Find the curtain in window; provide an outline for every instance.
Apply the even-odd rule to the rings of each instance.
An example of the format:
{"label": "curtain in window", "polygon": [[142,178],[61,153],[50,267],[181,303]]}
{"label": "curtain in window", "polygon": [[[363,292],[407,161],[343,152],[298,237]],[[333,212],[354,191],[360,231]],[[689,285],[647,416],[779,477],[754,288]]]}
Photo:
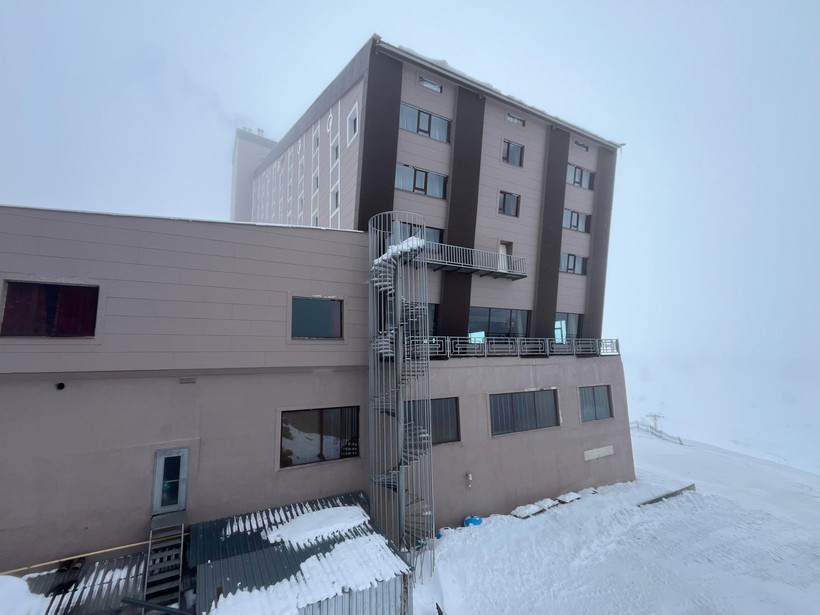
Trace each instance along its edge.
{"label": "curtain in window", "polygon": [[581,414],[581,420],[584,421],[596,420],[595,397],[594,387],[581,387],[579,390],[580,394]]}
{"label": "curtain in window", "polygon": [[444,142],[449,142],[449,121],[445,119],[434,116],[431,117],[431,126],[430,137],[433,139]]}
{"label": "curtain in window", "polygon": [[458,415],[458,411],[457,398],[431,399],[432,440],[432,444],[436,444],[448,442],[454,442],[459,440]]}
{"label": "curtain in window", "polygon": [[534,392],[534,396],[536,421],[538,427],[549,427],[558,425],[557,414],[557,410],[555,400],[555,390],[541,391]]}
{"label": "curtain in window", "polygon": [[515,431],[522,431],[536,429],[536,418],[534,397],[532,392],[513,394],[514,418],[514,425]]}
{"label": "curtain in window", "polygon": [[514,432],[514,425],[512,397],[510,394],[490,395],[491,417],[491,430],[493,435],[497,435]]}
{"label": "curtain in window", "polygon": [[95,287],[71,286],[59,286],[58,296],[54,321],[53,336],[93,336],[95,331],[97,307],[99,289]]}
{"label": "curtain in window", "polygon": [[611,412],[609,401],[609,391],[607,386],[598,386],[593,388],[594,390],[594,394],[596,413],[596,419],[610,418]]}
{"label": "curtain in window", "polygon": [[6,300],[2,324],[2,335],[13,336],[45,336],[49,334],[47,319],[47,289],[46,285],[14,282],[8,282]]}
{"label": "curtain in window", "polygon": [[412,192],[414,188],[414,169],[406,165],[397,164],[396,169],[395,184],[395,188]]}
{"label": "curtain in window", "polygon": [[400,128],[412,132],[417,132],[418,126],[418,111],[414,108],[404,104],[402,104],[400,108]]}
{"label": "curtain in window", "polygon": [[427,187],[426,191],[427,195],[440,198],[445,198],[445,190],[446,180],[445,176],[434,173],[428,173],[427,182]]}

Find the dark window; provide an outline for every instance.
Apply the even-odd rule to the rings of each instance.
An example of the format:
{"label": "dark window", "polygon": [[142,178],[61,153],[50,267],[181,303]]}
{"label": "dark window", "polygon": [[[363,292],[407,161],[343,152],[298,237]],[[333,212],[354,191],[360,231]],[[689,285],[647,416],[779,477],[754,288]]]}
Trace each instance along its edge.
{"label": "dark window", "polygon": [[286,467],[359,456],[359,406],[307,410],[287,411],[282,413],[282,424],[280,454],[280,467]]}
{"label": "dark window", "polygon": [[6,297],[0,336],[76,337],[92,337],[95,333],[99,288],[95,286],[80,286],[8,281],[6,287]]}
{"label": "dark window", "polygon": [[443,175],[399,163],[396,165],[395,186],[396,189],[418,193],[437,198],[446,198],[446,191],[447,177]]}
{"label": "dark window", "polygon": [[509,433],[556,426],[559,425],[555,390],[542,390],[490,395],[491,427],[493,436]]}
{"label": "dark window", "polygon": [[579,337],[582,329],[583,319],[583,314],[557,312],[555,319],[555,328],[554,339],[559,343],[564,343],[571,339],[575,339]]}
{"label": "dark window", "polygon": [[437,336],[437,322],[438,310],[439,304],[429,303],[427,304],[428,310],[428,332],[430,336]]}
{"label": "dark window", "polygon": [[523,166],[524,146],[507,140],[503,140],[502,159],[505,163],[516,166]]}
{"label": "dark window", "polygon": [[291,337],[296,338],[342,338],[342,322],[343,300],[334,299],[292,297],[292,326]]}
{"label": "dark window", "polygon": [[526,337],[529,332],[530,311],[513,309],[478,307],[470,306],[468,329],[469,336],[479,341],[484,337]]}
{"label": "dark window", "polygon": [[407,131],[417,133],[438,141],[445,142],[450,142],[450,120],[406,104],[401,102],[400,113],[400,128]]}
{"label": "dark window", "polygon": [[591,215],[568,209],[564,209],[563,227],[567,229],[588,233],[590,232],[591,220]]}
{"label": "dark window", "polygon": [[587,257],[561,252],[560,271],[563,272],[572,273],[582,275],[586,275],[587,271]]}
{"label": "dark window", "polygon": [[430,424],[428,426],[424,411],[425,402],[413,401],[407,402],[406,407],[408,414],[407,421],[417,424],[431,434],[433,445],[450,442],[460,441],[458,403],[458,398],[451,398],[430,399]]}
{"label": "dark window", "polygon": [[589,146],[588,145],[577,140],[574,141],[574,146],[586,152],[590,151],[589,150]]}
{"label": "dark window", "polygon": [[567,183],[592,190],[594,187],[594,172],[582,168],[572,164],[568,164],[567,169],[567,174],[566,179]]}
{"label": "dark window", "polygon": [[499,193],[498,208],[498,212],[506,215],[518,217],[519,213],[520,195],[510,193],[502,191]]}
{"label": "dark window", "polygon": [[[434,227],[425,227],[424,240],[430,242],[439,243],[443,243],[443,229],[439,229]],[[402,236],[400,240],[404,240],[412,236],[419,236],[418,226],[402,222],[400,223]]]}
{"label": "dark window", "polygon": [[587,387],[579,387],[581,414],[581,421],[589,421],[610,418],[612,415],[610,403],[610,387],[607,385]]}

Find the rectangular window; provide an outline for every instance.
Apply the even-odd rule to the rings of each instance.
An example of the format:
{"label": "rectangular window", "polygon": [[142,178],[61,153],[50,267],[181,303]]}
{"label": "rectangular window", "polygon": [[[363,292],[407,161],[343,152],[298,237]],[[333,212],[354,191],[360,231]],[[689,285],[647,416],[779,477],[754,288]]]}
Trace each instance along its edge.
{"label": "rectangular window", "polygon": [[430,399],[430,425],[428,425],[423,411],[425,402],[415,401],[406,402],[407,418],[408,422],[414,423],[431,434],[432,445],[450,442],[456,442],[460,441],[458,402],[458,398],[451,398]]}
{"label": "rectangular window", "polygon": [[352,143],[358,132],[358,103],[356,103],[347,118],[347,142],[348,146]]}
{"label": "rectangular window", "polygon": [[590,387],[579,387],[579,391],[582,422],[610,418],[612,415],[610,401],[610,389],[609,385],[601,385]]}
{"label": "rectangular window", "polygon": [[442,199],[446,198],[446,191],[447,177],[443,175],[429,171],[415,168],[411,166],[399,163],[396,165],[395,186],[396,189],[413,192],[424,195]]}
{"label": "rectangular window", "polygon": [[359,456],[359,406],[345,407],[290,411],[282,412],[282,424],[280,448],[280,468]]}
{"label": "rectangular window", "polygon": [[313,130],[312,139],[312,149],[314,155],[318,152],[320,142],[319,141],[319,135],[320,135],[318,126]]}
{"label": "rectangular window", "polygon": [[313,213],[311,223],[313,227],[318,227],[319,223],[319,218],[317,213]]}
{"label": "rectangular window", "polygon": [[427,304],[428,318],[428,332],[430,336],[437,336],[437,326],[438,304],[429,303]]}
{"label": "rectangular window", "polygon": [[577,140],[575,140],[574,143],[574,147],[575,147],[584,151],[587,152],[589,151],[589,147],[588,145]]}
{"label": "rectangular window", "polygon": [[568,253],[561,252],[560,271],[563,272],[572,273],[582,275],[586,275],[587,271],[587,257],[580,256]]}
{"label": "rectangular window", "polygon": [[554,338],[557,343],[565,343],[572,339],[577,339],[581,334],[583,323],[583,314],[557,312],[555,318],[555,329]]}
{"label": "rectangular window", "polygon": [[301,216],[303,212],[304,208],[304,195],[300,194],[297,201],[297,214]]}
{"label": "rectangular window", "polygon": [[298,176],[301,180],[304,176],[305,165],[303,159],[300,159],[299,163],[298,172]]}
{"label": "rectangular window", "polygon": [[312,179],[312,189],[313,193],[316,193],[319,189],[319,173],[317,169],[313,174]]}
{"label": "rectangular window", "polygon": [[568,164],[567,169],[567,174],[566,179],[567,183],[587,189],[594,190],[594,172],[582,168],[572,164]]}
{"label": "rectangular window", "polygon": [[331,207],[334,212],[339,209],[340,201],[340,197],[339,190],[337,189],[332,192],[331,199]]}
{"label": "rectangular window", "polygon": [[503,162],[515,166],[523,167],[524,146],[507,140],[503,140],[502,157]]}
{"label": "rectangular window", "polygon": [[419,76],[418,84],[422,87],[438,93],[441,93],[443,89],[442,85],[439,84],[422,76]]}
{"label": "rectangular window", "polygon": [[[443,229],[439,229],[434,227],[425,227],[424,238],[425,242],[442,243],[443,241]],[[402,222],[400,224],[401,240],[405,240],[412,236],[421,236],[420,227]]]}
{"label": "rectangular window", "polygon": [[152,510],[154,515],[183,510],[186,508],[186,501],[188,466],[188,448],[180,448],[155,451],[154,488]]}
{"label": "rectangular window", "polygon": [[341,339],[343,331],[343,301],[338,299],[292,297],[291,338],[299,338]]}
{"label": "rectangular window", "polygon": [[525,126],[525,120],[522,118],[511,113],[507,113],[506,120],[511,123],[521,126]]}
{"label": "rectangular window", "polygon": [[421,134],[437,141],[446,142],[450,142],[450,120],[435,115],[404,103],[401,103],[400,112],[400,128],[407,131]]}
{"label": "rectangular window", "polygon": [[555,390],[540,390],[490,395],[491,429],[493,436],[522,431],[558,426],[559,422]]}
{"label": "rectangular window", "polygon": [[469,337],[479,342],[485,337],[527,337],[529,332],[530,310],[524,310],[501,308],[492,308],[471,306],[469,311],[468,330]]}
{"label": "rectangular window", "polygon": [[339,146],[338,137],[332,142],[331,146],[330,159],[330,164],[332,168],[338,161],[340,153],[339,150]]}
{"label": "rectangular window", "polygon": [[564,208],[563,228],[580,231],[580,232],[589,233],[591,225],[591,215]]}
{"label": "rectangular window", "polygon": [[94,337],[98,307],[99,287],[7,281],[6,286],[6,296],[0,336],[63,337]]}
{"label": "rectangular window", "polygon": [[519,215],[520,195],[502,191],[499,193],[498,208],[498,212],[510,216],[518,217]]}

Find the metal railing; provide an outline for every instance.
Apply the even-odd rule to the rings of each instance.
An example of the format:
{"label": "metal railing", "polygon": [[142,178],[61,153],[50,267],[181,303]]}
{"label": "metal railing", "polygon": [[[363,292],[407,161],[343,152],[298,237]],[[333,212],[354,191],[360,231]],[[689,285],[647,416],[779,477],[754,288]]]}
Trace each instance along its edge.
{"label": "metal railing", "polygon": [[467,273],[477,273],[494,277],[504,277],[514,279],[526,277],[526,258],[501,253],[427,241],[425,247],[428,266],[434,269]]}
{"label": "metal railing", "polygon": [[427,338],[411,337],[413,345],[417,348],[426,346],[431,358],[488,357],[516,356],[521,357],[579,356],[620,356],[619,339],[573,339],[562,341],[549,338],[528,338],[486,337],[479,341],[474,338],[466,337],[432,336]]}

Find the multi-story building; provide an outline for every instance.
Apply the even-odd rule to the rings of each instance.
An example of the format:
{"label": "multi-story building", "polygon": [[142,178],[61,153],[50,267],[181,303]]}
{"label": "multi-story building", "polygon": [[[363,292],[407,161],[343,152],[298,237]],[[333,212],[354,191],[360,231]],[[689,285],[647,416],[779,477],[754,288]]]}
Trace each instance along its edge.
{"label": "multi-story building", "polygon": [[623,369],[616,340],[600,340],[616,144],[574,127],[438,64],[372,38],[279,143],[240,130],[234,154],[232,222],[204,222],[0,207],[0,307],[0,396],[3,400],[0,456],[0,570],[144,541],[152,515],[183,510],[190,523],[363,489],[377,505],[376,519],[404,552],[428,544],[432,528],[457,524],[468,514],[486,515],[561,493],[634,478]]}

